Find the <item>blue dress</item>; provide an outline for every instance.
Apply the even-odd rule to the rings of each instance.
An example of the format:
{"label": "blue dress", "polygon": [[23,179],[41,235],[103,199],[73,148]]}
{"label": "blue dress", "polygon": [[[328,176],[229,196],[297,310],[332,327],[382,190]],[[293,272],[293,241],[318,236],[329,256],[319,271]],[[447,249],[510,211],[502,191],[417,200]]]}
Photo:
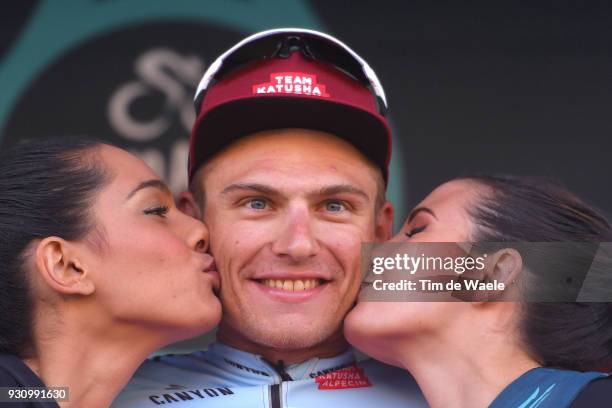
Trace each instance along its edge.
{"label": "blue dress", "polygon": [[[535,368],[528,371],[512,382],[498,395],[489,408],[561,408],[572,407],[573,403],[585,388],[595,380],[609,378],[608,374],[601,372],[585,372],[548,368]],[[608,392],[605,400],[598,399],[597,405],[591,405],[595,407],[612,407],[612,392]]]}

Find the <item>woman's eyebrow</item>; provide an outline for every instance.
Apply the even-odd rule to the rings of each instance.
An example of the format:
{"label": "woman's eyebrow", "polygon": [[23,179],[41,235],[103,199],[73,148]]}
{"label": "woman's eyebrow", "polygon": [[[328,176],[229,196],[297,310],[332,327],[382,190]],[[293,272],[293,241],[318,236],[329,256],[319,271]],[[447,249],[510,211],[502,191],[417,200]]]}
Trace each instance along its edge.
{"label": "woman's eyebrow", "polygon": [[155,188],[161,190],[163,193],[171,196],[172,194],[167,186],[163,181],[156,179],[147,180],[142,182],[129,193],[126,198],[126,201],[133,197],[137,192],[143,189],[148,188]]}
{"label": "woman's eyebrow", "polygon": [[430,208],[426,207],[419,207],[412,210],[412,211],[408,218],[407,222],[411,222],[419,212],[424,212],[428,213],[433,216],[436,220],[438,219],[435,213]]}

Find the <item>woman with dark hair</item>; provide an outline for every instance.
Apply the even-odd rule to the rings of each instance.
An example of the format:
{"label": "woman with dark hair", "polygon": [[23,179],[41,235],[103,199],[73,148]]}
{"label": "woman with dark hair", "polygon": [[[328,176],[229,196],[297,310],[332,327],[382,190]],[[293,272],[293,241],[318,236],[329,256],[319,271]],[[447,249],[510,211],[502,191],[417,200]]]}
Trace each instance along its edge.
{"label": "woman with dark hair", "polygon": [[[556,251],[566,265],[589,268],[600,242],[612,243],[611,226],[602,215],[564,188],[548,181],[533,178],[476,176],[453,180],[438,187],[413,210],[399,233],[392,241],[400,243],[473,243],[470,255],[488,247],[487,270],[505,279],[508,293],[519,294],[510,301],[446,302],[412,302],[360,301],[345,321],[345,335],[352,344],[377,359],[407,369],[414,376],[431,407],[523,407],[612,407],[612,379],[603,372],[612,370],[612,303],[564,301],[539,302],[513,284],[529,270],[534,275],[543,274],[544,256],[528,256],[515,249],[515,243],[555,243],[588,243],[586,251]],[[607,275],[612,274],[609,263],[599,270]]]}
{"label": "woman with dark hair", "polygon": [[[168,188],[145,163],[128,152],[99,142],[83,139],[49,139],[26,142],[0,153],[0,386],[11,387],[14,406],[29,406],[27,402],[18,403],[23,394],[15,392],[19,387],[68,387],[67,405],[78,407],[107,407],[143,360],[161,346],[205,332],[218,324],[222,308],[212,289],[220,284],[213,260],[206,252],[208,247],[208,231],[202,223],[178,211]],[[32,406],[58,406],[54,401]],[[62,393],[50,393],[58,399]]]}

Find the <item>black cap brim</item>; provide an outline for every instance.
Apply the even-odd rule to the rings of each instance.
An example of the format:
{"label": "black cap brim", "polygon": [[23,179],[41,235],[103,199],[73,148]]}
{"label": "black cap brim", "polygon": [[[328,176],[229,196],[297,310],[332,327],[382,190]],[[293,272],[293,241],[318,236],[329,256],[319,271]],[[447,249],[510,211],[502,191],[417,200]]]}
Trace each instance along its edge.
{"label": "black cap brim", "polygon": [[269,130],[289,128],[299,128],[323,131],[344,139],[353,145],[367,158],[380,168],[386,184],[388,176],[388,162],[390,155],[390,133],[384,122],[370,113],[352,106],[316,99],[288,97],[258,97],[242,99],[225,103],[214,108],[207,112],[205,117],[198,121],[190,158],[190,181],[199,167],[241,137],[258,132]]}

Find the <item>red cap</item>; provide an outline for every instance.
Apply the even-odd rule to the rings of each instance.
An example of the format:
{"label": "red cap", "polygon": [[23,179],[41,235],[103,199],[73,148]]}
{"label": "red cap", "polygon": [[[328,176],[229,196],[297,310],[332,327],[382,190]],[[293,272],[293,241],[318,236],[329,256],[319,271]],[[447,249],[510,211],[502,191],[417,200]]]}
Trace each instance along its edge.
{"label": "red cap", "polygon": [[253,62],[235,72],[228,74],[207,89],[191,133],[189,153],[189,182],[199,167],[223,149],[241,137],[260,131],[287,128],[302,128],[327,132],[346,140],[353,145],[382,170],[386,183],[391,155],[391,130],[386,118],[379,113],[376,97],[366,86],[327,63],[304,58],[300,52],[294,52],[287,58],[277,58]]}

